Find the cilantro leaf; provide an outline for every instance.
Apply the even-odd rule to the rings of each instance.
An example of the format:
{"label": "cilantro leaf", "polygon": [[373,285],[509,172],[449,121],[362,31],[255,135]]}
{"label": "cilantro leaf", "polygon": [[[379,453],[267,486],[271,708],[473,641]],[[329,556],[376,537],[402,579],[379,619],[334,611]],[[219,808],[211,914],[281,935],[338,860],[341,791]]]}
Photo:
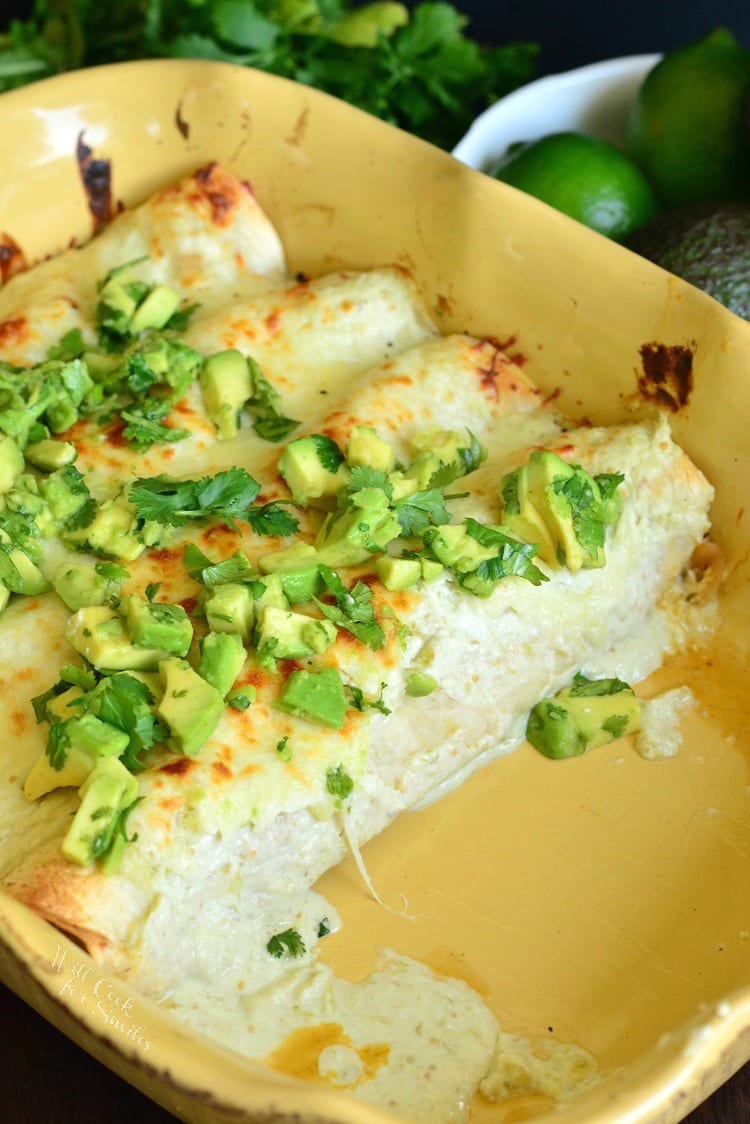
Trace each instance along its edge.
{"label": "cilantro leaf", "polygon": [[97,709],[100,720],[128,734],[130,742],[120,759],[132,773],[145,767],[140,755],[156,743],[165,739],[166,731],[156,719],[153,710],[154,699],[146,685],[126,672],[119,672],[102,680],[97,690],[98,698]]}
{"label": "cilantro leaf", "polygon": [[351,468],[349,489],[352,493],[367,488],[378,488],[384,492],[389,501],[393,498],[393,488],[385,473],[380,469],[373,468],[367,465],[358,465]]}
{"label": "cilantro leaf", "polygon": [[284,510],[284,506],[292,506],[291,501],[272,501],[265,504],[249,508],[245,516],[255,534],[284,537],[294,534],[299,526],[299,521],[288,512]]}
{"label": "cilantro leaf", "polygon": [[416,492],[396,502],[393,506],[403,533],[406,537],[420,534],[427,526],[445,524],[450,523],[450,515],[446,509],[444,497],[439,488],[430,489]]}
{"label": "cilantro leaf", "polygon": [[256,361],[248,356],[247,361],[253,389],[251,397],[245,402],[245,407],[253,418],[253,428],[258,435],[271,442],[278,443],[302,423],[285,416],[280,407],[280,396],[265,377]]}
{"label": "cilantro leaf", "polygon": [[364,696],[364,692],[358,686],[345,684],[345,689],[350,696],[354,708],[360,711],[368,709],[375,709],[387,716],[393,712],[386,705],[383,698],[384,691],[387,685],[385,682],[381,682],[378,696],[374,699],[368,699]]}
{"label": "cilantro leaf", "polygon": [[[483,525],[471,518],[466,518],[465,524],[468,535],[487,548],[498,547],[497,557],[481,561],[475,570],[465,578],[470,579],[474,576],[481,581],[495,582],[507,576],[519,576],[538,586],[549,578],[531,561],[539,549],[536,544],[523,543],[493,528]],[[471,589],[471,580],[460,579],[460,583]]]}
{"label": "cilantro leaf", "polygon": [[267,943],[266,947],[271,956],[277,959],[287,956],[296,958],[304,954],[306,950],[305,945],[298,931],[294,928],[290,928],[271,937]]}
{"label": "cilantro leaf", "polygon": [[312,434],[310,438],[315,448],[316,453],[321,466],[330,472],[335,473],[344,460],[344,455],[337,443],[327,436],[319,434]]}
{"label": "cilantro leaf", "polygon": [[319,573],[327,589],[336,598],[336,605],[331,605],[314,598],[314,602],[326,617],[338,626],[347,630],[358,640],[374,650],[381,649],[385,644],[385,633],[375,618],[372,603],[372,590],[363,582],[357,581],[352,589],[348,590],[337,574],[326,565],[320,564]]}
{"label": "cilantro leaf", "polygon": [[181,480],[165,475],[136,479],[130,489],[129,496],[139,518],[175,527],[213,517],[223,520],[229,527],[236,530],[235,519],[247,517],[247,510],[258,494],[259,485],[244,469],[234,466],[211,477],[207,476],[197,480]]}
{"label": "cilantro leaf", "polygon": [[190,437],[189,431],[167,425],[149,416],[145,407],[131,410],[122,410],[120,416],[127,423],[122,432],[123,436],[133,448],[139,451],[144,451],[156,444],[173,443]]}
{"label": "cilantro leaf", "polygon": [[613,695],[625,691],[632,693],[630,685],[616,678],[605,678],[591,681],[580,673],[576,673],[570,691],[570,697],[597,697]]}
{"label": "cilantro leaf", "polygon": [[468,446],[458,448],[458,459],[451,462],[442,464],[432,475],[429,481],[430,488],[443,487],[461,477],[470,474],[480,466],[486,458],[487,452],[472,432],[467,430],[469,441]]}
{"label": "cilantro leaf", "polygon": [[194,580],[208,587],[214,587],[222,584],[247,582],[256,578],[257,574],[245,553],[241,551],[236,552],[228,558],[216,563],[212,562],[194,543],[186,543],[183,552],[183,562],[186,570]]}
{"label": "cilantro leaf", "polygon": [[70,740],[65,722],[56,722],[50,726],[45,751],[52,767],[57,771],[61,770],[66,763]]}

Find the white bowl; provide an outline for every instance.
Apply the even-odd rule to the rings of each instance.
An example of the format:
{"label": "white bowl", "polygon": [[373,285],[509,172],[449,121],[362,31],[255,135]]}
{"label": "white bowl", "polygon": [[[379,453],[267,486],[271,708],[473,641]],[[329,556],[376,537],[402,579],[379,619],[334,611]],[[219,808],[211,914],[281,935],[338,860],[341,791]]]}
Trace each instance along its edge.
{"label": "white bowl", "polygon": [[629,106],[646,73],[662,58],[658,53],[610,59],[537,80],[507,95],[479,115],[453,151],[455,157],[477,170],[490,172],[509,146],[516,141],[531,141],[550,133],[565,131],[583,132],[617,144],[623,142]]}

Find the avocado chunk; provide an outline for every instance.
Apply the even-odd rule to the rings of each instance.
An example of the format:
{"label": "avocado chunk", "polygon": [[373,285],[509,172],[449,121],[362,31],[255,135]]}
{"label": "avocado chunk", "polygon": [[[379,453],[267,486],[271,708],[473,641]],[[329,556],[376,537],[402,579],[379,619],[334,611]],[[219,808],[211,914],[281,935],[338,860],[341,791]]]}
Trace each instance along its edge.
{"label": "avocado chunk", "polygon": [[210,632],[201,640],[200,647],[201,657],[197,673],[224,697],[229,693],[246,660],[246,650],[239,635],[234,633]]}
{"label": "avocado chunk", "polygon": [[92,521],[85,527],[66,534],[65,539],[73,545],[87,544],[92,551],[122,561],[133,561],[144,551],[145,545],[136,532],[137,522],[135,511],[132,506],[119,498],[105,501],[99,505]]}
{"label": "avocado chunk", "polygon": [[422,575],[422,580],[427,583],[435,580],[443,573],[444,569],[443,564],[436,560],[421,556],[420,560]]}
{"label": "avocado chunk", "polygon": [[335,626],[330,620],[318,619],[272,606],[261,608],[255,635],[255,643],[260,661],[279,658],[297,659],[325,651],[335,643],[337,631]]}
{"label": "avocado chunk", "polygon": [[46,502],[54,519],[62,523],[78,513],[92,498],[80,472],[72,465],[67,465],[54,471],[49,475],[39,481],[39,491]]}
{"label": "avocado chunk", "polygon": [[419,559],[400,558],[384,555],[375,560],[375,571],[386,589],[393,591],[405,590],[417,584],[422,578],[422,565]]}
{"label": "avocado chunk", "polygon": [[81,785],[100,761],[106,757],[114,756],[119,757],[128,747],[130,735],[102,721],[92,714],[84,714],[79,717],[68,718],[64,723],[65,734],[67,743],[65,761],[60,769],[54,769],[46,753],[41,754],[26,779],[24,786],[24,794],[29,801],[33,801],[55,788]]}
{"label": "avocado chunk", "polygon": [[103,605],[118,596],[123,581],[128,575],[126,571],[112,563],[97,563],[94,567],[85,563],[63,562],[54,573],[52,580],[53,588],[72,612],[85,607]]}
{"label": "avocado chunk", "polygon": [[262,574],[277,574],[284,594],[288,602],[292,604],[308,601],[319,594],[323,587],[318,556],[314,547],[302,541],[298,541],[286,548],[258,557],[258,567]]}
{"label": "avocado chunk", "polygon": [[253,392],[253,384],[247,360],[239,350],[231,349],[212,355],[206,359],[199,375],[199,380],[207,415],[216,427],[220,439],[231,439],[239,432],[241,411]]}
{"label": "avocado chunk", "polygon": [[555,544],[558,564],[576,572],[583,568],[599,568],[605,564],[604,544],[606,523],[604,510],[598,485],[594,479],[578,465],[570,466],[555,454],[544,450],[535,450],[531,455],[527,466],[528,478],[528,499],[544,521]]}
{"label": "avocado chunk", "polygon": [[159,664],[159,672],[164,688],[164,694],[156,708],[156,713],[167,726],[170,733],[168,744],[174,750],[187,756],[194,756],[211,736],[219,722],[225,707],[224,700],[221,693],[194,670],[187,661],[170,656]]}
{"label": "avocado chunk", "polygon": [[583,675],[577,675],[572,686],[561,691],[551,698],[541,700],[531,711],[527,723],[526,736],[530,743],[547,757],[559,759],[581,755],[591,749],[607,744],[624,735],[636,732],[640,726],[640,704],[630,686],[617,679],[587,680]]}
{"label": "avocado chunk", "polygon": [[328,510],[334,508],[337,491],[347,483],[349,474],[342,452],[331,439],[318,433],[291,441],[285,448],[279,460],[278,469],[288,486],[296,503],[305,506],[311,505]]}
{"label": "avocado chunk", "polygon": [[476,539],[469,535],[465,524],[446,524],[428,528],[424,532],[424,540],[440,563],[459,574],[468,574],[476,570],[480,563],[495,558],[498,548],[484,546]]}
{"label": "avocado chunk", "polygon": [[504,476],[501,486],[501,495],[504,506],[504,520],[511,534],[524,541],[538,544],[538,557],[551,566],[558,567],[557,545],[540,513],[530,499],[528,487],[528,470],[526,465]]}
{"label": "avocado chunk", "polygon": [[[26,460],[37,468],[45,472],[51,472],[65,467],[73,463],[78,456],[76,446],[71,442],[47,438],[28,445],[24,452]],[[0,446],[0,454],[2,451],[2,446]]]}
{"label": "avocado chunk", "polygon": [[276,708],[288,713],[334,729],[341,729],[343,725],[347,706],[346,696],[340,674],[336,668],[325,668],[319,671],[296,670],[290,675],[279,699],[273,704]]}
{"label": "avocado chunk", "polygon": [[370,427],[362,426],[354,426],[351,432],[350,439],[345,452],[346,460],[350,467],[361,466],[367,466],[388,474],[394,470],[396,462],[395,452],[390,444],[378,436],[375,430]]}
{"label": "avocado chunk", "polygon": [[122,814],[138,799],[138,782],[117,757],[107,757],[98,764],[85,780],[79,790],[81,802],[72,824],[62,843],[62,853],[70,861],[82,866],[90,866],[96,859],[105,857],[112,848]]}
{"label": "avocado chunk", "polygon": [[67,638],[74,648],[97,669],[118,671],[155,669],[169,653],[163,649],[154,649],[134,645],[117,611],[109,606],[92,606],[80,608],[69,620],[66,629]]}
{"label": "avocado chunk", "polygon": [[16,480],[24,472],[24,455],[16,441],[10,436],[3,434],[0,438],[0,494],[5,494],[12,488]]}
{"label": "avocado chunk", "polygon": [[433,677],[426,673],[421,671],[413,671],[407,677],[405,683],[405,693],[411,697],[425,697],[432,693],[437,687],[437,682]]}
{"label": "avocado chunk", "polygon": [[129,327],[129,332],[133,337],[150,328],[158,330],[164,327],[178,309],[181,299],[179,294],[167,286],[159,284],[153,287],[139,305],[131,317]]}
{"label": "avocado chunk", "polygon": [[351,494],[347,505],[327,516],[318,533],[315,545],[320,561],[332,568],[355,565],[365,561],[374,553],[384,550],[388,543],[401,535],[401,529],[397,515],[390,508],[386,494],[379,488],[365,488]]}
{"label": "avocado chunk", "polygon": [[173,655],[186,656],[191,644],[193,635],[192,624],[184,608],[180,605],[156,602],[133,595],[123,599],[119,612],[123,613],[133,644],[139,647],[163,650]]}
{"label": "avocado chunk", "polygon": [[264,587],[262,593],[256,597],[258,613],[262,608],[273,607],[286,610],[290,607],[284,591],[280,573],[270,573],[264,576],[259,583]]}
{"label": "avocado chunk", "polygon": [[35,596],[48,590],[50,585],[36,565],[23,550],[12,545],[8,535],[0,529],[0,582],[8,591],[29,596]]}
{"label": "avocado chunk", "polygon": [[209,629],[219,633],[236,633],[245,643],[249,640],[252,630],[255,613],[255,604],[252,592],[248,585],[240,583],[226,583],[213,588],[209,596],[205,599],[204,608]]}

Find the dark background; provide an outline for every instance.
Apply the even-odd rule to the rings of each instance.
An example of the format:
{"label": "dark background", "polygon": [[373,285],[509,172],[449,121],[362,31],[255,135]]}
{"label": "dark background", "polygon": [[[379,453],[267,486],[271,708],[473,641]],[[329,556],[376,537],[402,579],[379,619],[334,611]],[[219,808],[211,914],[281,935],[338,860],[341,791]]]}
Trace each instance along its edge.
{"label": "dark background", "polygon": [[[540,43],[539,73],[551,73],[612,56],[663,51],[697,39],[719,24],[725,26],[750,48],[750,0],[729,0],[713,4],[700,0],[681,5],[631,0],[627,5],[604,0],[531,0],[505,3],[456,0],[456,5],[469,16],[472,37],[491,43],[528,39]],[[0,1052],[0,1121],[16,1124],[86,1124],[103,1119],[109,1124],[167,1124],[172,1118],[85,1055],[6,990],[0,987],[0,1025],[4,1034]],[[750,1120],[750,1065],[688,1118],[689,1124],[748,1124]],[[0,16],[0,27],[13,15],[23,16],[31,5],[5,1]]]}

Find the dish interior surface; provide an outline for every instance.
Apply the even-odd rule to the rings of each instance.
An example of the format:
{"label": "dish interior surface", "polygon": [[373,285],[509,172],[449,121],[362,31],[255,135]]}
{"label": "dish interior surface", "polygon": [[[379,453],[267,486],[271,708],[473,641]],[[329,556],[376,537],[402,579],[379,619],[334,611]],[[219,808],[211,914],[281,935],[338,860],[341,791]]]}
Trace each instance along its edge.
{"label": "dish interior surface", "polygon": [[[126,64],[54,80],[0,99],[6,166],[0,189],[0,226],[33,262],[93,232],[80,172],[81,143],[110,166],[113,202],[129,205],[213,159],[247,180],[280,233],[293,274],[397,263],[414,272],[443,328],[495,337],[567,414],[606,425],[668,406],[673,433],[717,489],[711,524],[726,565],[721,630],[705,650],[671,659],[648,690],[689,684],[700,704],[683,723],[683,745],[674,759],[649,763],[622,741],[567,763],[547,761],[527,746],[478,773],[450,797],[398,821],[364,849],[366,866],[382,900],[397,909],[405,897],[409,918],[389,913],[370,898],[350,860],[324,877],[320,887],[340,912],[344,927],[325,945],[325,958],[350,979],[365,975],[382,944],[467,981],[485,998],[504,1030],[580,1043],[615,1077],[557,1120],[677,1120],[750,1055],[748,982],[750,841],[748,743],[744,715],[750,612],[747,559],[750,534],[744,495],[750,460],[750,329],[706,296],[522,194],[471,171],[449,157],[321,94],[270,77],[213,63]],[[95,1043],[95,1008],[61,992],[54,950],[73,947],[12,903],[5,908],[4,980],[95,1053],[187,1120],[222,1119],[222,1105],[239,1106],[251,1120],[303,1110],[313,1119],[385,1122],[387,1115],[316,1087],[304,1090],[215,1050],[203,1050],[147,1009],[149,1049],[115,1032]],[[476,1110],[476,1121],[523,1119],[497,1107]],[[191,1099],[179,1086],[210,1091],[209,1100]],[[144,1069],[168,1070],[177,1087]],[[547,1106],[529,1104],[513,1111],[544,1113]]]}

